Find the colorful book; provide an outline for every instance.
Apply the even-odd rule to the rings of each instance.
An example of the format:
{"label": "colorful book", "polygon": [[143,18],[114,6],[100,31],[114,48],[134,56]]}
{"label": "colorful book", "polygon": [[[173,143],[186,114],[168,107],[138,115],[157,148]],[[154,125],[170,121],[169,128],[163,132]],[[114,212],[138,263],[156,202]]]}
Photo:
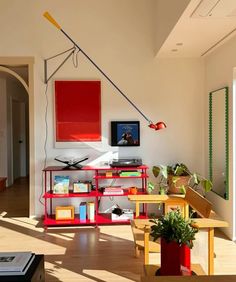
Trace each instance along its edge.
{"label": "colorful book", "polygon": [[86,219],[86,204],[88,203],[84,202],[82,202],[80,203],[79,212],[79,216],[81,221],[85,221]]}
{"label": "colorful book", "polygon": [[95,203],[93,202],[87,202],[87,215],[89,220],[94,221],[95,219]]}
{"label": "colorful book", "polygon": [[141,176],[141,172],[137,171],[121,171],[119,175],[122,177],[139,176]]}
{"label": "colorful book", "polygon": [[105,195],[112,195],[110,194],[117,195],[123,195],[124,193],[122,188],[109,187],[105,188],[105,189],[103,193]]}
{"label": "colorful book", "polygon": [[57,175],[54,177],[54,182],[53,193],[56,194],[68,194],[69,192],[69,176],[65,176]]}

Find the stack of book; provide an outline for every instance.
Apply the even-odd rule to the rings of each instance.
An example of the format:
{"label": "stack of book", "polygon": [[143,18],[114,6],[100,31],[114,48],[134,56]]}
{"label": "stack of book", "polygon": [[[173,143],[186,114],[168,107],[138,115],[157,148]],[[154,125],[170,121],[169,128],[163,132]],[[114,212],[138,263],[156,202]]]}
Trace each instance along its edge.
{"label": "stack of book", "polygon": [[24,275],[27,271],[34,259],[35,255],[34,253],[30,252],[3,252],[5,253],[0,253],[0,276],[7,276]]}
{"label": "stack of book", "polygon": [[120,177],[126,177],[137,176],[141,176],[141,172],[137,171],[133,170],[135,171],[131,170],[133,171],[122,171],[119,173]]}
{"label": "stack of book", "polygon": [[105,187],[103,194],[106,195],[123,195],[124,193],[123,189],[119,186],[113,186],[109,187]]}

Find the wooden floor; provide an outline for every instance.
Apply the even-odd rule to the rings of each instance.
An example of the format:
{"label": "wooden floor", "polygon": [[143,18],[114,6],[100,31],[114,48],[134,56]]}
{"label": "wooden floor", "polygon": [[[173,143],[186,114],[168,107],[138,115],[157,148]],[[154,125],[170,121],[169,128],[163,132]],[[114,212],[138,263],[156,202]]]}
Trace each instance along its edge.
{"label": "wooden floor", "polygon": [[[140,281],[140,276],[143,272],[143,257],[138,259],[134,257],[134,249],[131,228],[127,225],[100,226],[99,228],[90,227],[64,228],[50,228],[45,231],[40,220],[32,219],[25,217],[7,216],[3,214],[0,218],[0,251],[31,251],[40,254],[45,254],[46,281],[61,281],[65,282],[74,281],[95,281],[99,282]],[[221,233],[217,232],[215,239],[215,251],[216,255],[215,262],[215,274],[236,274],[236,244],[224,237]],[[5,197],[1,192],[0,197],[0,206],[5,205],[2,201]],[[15,197],[15,207],[19,205],[17,197]]]}
{"label": "wooden floor", "polygon": [[0,214],[4,213],[6,217],[10,217],[12,216],[16,217],[20,216],[27,217],[29,214],[29,181],[27,177],[23,177],[16,180],[15,181],[13,185],[6,188],[5,189],[5,190],[0,192]]}

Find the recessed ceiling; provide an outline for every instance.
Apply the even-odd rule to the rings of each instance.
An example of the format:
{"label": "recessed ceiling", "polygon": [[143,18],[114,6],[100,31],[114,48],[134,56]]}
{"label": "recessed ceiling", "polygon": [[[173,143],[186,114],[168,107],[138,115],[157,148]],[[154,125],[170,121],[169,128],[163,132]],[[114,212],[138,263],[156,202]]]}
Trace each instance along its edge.
{"label": "recessed ceiling", "polygon": [[181,16],[157,54],[157,57],[200,57],[205,55],[221,44],[222,44],[227,40],[236,35],[236,0],[191,0],[189,4]]}

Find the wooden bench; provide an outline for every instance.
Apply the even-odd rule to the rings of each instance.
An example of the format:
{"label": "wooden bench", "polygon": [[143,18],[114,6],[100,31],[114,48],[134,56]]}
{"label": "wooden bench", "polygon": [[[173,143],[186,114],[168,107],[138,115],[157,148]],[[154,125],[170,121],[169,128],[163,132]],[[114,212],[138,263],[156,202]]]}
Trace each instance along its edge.
{"label": "wooden bench", "polygon": [[[228,223],[220,218],[216,214],[212,209],[212,204],[205,198],[192,189],[188,187],[185,197],[178,197],[171,195],[128,195],[128,200],[136,202],[136,210],[139,216],[139,204],[146,203],[164,203],[164,212],[167,213],[174,204],[175,207],[179,205],[185,218],[189,218],[189,205],[199,214],[200,218],[193,218],[194,223],[193,225],[202,230],[206,230],[208,234],[208,274],[210,275],[214,274],[214,228],[219,227],[228,227]],[[144,263],[145,265],[149,263],[149,252],[160,252],[160,247],[152,247],[153,243],[150,239],[150,227],[152,223],[150,223],[149,219],[137,219],[137,218],[131,221],[131,226],[134,237],[134,241],[135,245],[136,255],[138,255],[137,251],[143,250],[144,254]],[[143,238],[143,242],[139,242],[141,241],[136,238]],[[159,245],[158,241],[156,244]],[[141,235],[140,230],[142,233]]]}

